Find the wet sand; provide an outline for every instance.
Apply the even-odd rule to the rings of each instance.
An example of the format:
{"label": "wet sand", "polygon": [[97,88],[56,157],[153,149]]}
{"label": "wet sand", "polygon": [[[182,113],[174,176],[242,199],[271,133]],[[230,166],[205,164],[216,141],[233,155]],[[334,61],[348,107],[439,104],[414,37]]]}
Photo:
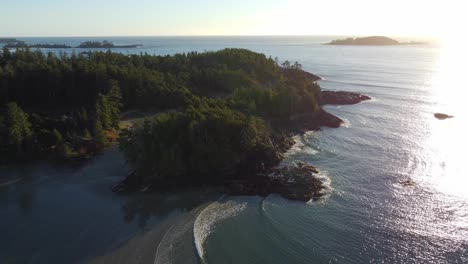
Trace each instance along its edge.
{"label": "wet sand", "polygon": [[122,245],[101,256],[96,257],[85,262],[91,264],[107,264],[111,263],[116,264],[150,264],[154,263],[155,255],[159,244],[170,227],[176,223],[178,219],[184,218],[185,214],[170,217],[141,234],[139,234],[129,240]]}

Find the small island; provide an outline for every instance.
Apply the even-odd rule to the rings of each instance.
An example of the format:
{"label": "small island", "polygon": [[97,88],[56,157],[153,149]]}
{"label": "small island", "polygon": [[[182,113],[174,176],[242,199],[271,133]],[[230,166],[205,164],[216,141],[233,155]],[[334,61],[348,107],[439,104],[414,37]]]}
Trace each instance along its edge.
{"label": "small island", "polygon": [[99,48],[107,48],[105,49],[114,48],[134,48],[139,47],[144,45],[139,44],[123,45],[115,45],[111,42],[104,40],[103,42],[95,41],[87,41],[82,43],[78,46],[75,48],[86,48],[90,49]]}
{"label": "small island", "polygon": [[30,48],[53,49],[70,49],[74,48],[81,49],[100,49],[123,48],[135,48],[144,46],[140,44],[120,45],[114,45],[114,43],[105,40],[101,42],[97,41],[90,41],[82,42],[79,46],[73,47],[69,45],[63,44],[27,44],[26,42],[14,39],[4,39],[6,44],[4,47],[11,49],[26,48]]}
{"label": "small island", "polygon": [[63,44],[32,44],[34,45],[30,45],[27,47],[34,48],[52,49],[67,49],[72,48],[71,46]]}
{"label": "small island", "polygon": [[17,39],[13,38],[0,38],[0,43],[3,44],[7,44],[19,42]]}
{"label": "small island", "polygon": [[371,37],[352,38],[340,39],[334,40],[328,43],[325,43],[325,45],[346,45],[369,46],[382,46],[403,45],[419,45],[426,44],[428,43],[420,42],[400,42],[394,39],[388,37],[382,36],[369,36]]}

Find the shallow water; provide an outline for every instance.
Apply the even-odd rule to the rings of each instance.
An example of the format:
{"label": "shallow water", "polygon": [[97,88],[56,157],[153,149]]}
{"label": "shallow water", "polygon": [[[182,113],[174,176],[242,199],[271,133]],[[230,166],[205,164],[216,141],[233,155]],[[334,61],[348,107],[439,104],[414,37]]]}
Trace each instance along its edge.
{"label": "shallow water", "polygon": [[[186,206],[187,201],[199,195],[195,193],[152,196],[120,197],[108,192],[109,185],[128,170],[120,154],[113,150],[75,171],[39,166],[30,169],[2,170],[5,175],[20,174],[23,180],[0,188],[0,260],[12,259],[19,263],[71,263],[88,259],[110,249],[168,217],[183,212],[197,212],[184,215],[178,225],[168,231],[164,246],[174,258],[161,257],[159,263],[182,263],[197,254],[206,263],[467,263],[468,257],[468,170],[464,163],[464,154],[468,148],[466,116],[463,73],[459,70],[467,58],[466,52],[432,46],[372,47],[341,47],[319,45],[334,37],[245,37],[207,38],[162,38],[108,39],[118,44],[144,43],[142,48],[120,51],[133,53],[170,54],[178,52],[213,50],[228,47],[242,47],[265,53],[281,60],[299,61],[305,69],[324,78],[320,83],[323,89],[353,91],[369,95],[373,100],[350,106],[326,106],[327,110],[345,120],[347,125],[337,129],[327,129],[298,137],[298,144],[288,154],[286,162],[305,161],[317,166],[330,186],[329,194],[319,202],[301,203],[287,201],[277,196],[260,197],[224,197],[205,208],[197,207],[208,200],[208,194]],[[37,43],[79,43],[83,39],[25,39]],[[450,114],[456,118],[441,121],[433,118],[434,111]],[[158,204],[139,214],[139,204]]]}

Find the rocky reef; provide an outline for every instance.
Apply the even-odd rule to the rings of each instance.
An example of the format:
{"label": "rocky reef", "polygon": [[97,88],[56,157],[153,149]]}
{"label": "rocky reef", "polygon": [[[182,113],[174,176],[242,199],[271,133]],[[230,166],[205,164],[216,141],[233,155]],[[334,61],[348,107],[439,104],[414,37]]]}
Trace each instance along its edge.
{"label": "rocky reef", "polygon": [[322,91],[319,97],[319,104],[322,105],[348,105],[355,104],[359,103],[363,101],[370,100],[371,98],[365,95],[358,94],[358,93],[339,91]]}
{"label": "rocky reef", "polygon": [[316,176],[319,172],[318,169],[311,165],[299,162],[298,163],[273,170],[269,175],[259,175],[245,179],[240,179],[226,183],[225,188],[227,194],[234,195],[257,195],[265,197],[271,194],[278,194],[287,199],[301,201],[317,200],[324,195],[325,184]]}
{"label": "rocky reef", "polygon": [[444,120],[446,119],[453,118],[453,116],[441,113],[436,113],[435,112],[434,117],[440,120]]}

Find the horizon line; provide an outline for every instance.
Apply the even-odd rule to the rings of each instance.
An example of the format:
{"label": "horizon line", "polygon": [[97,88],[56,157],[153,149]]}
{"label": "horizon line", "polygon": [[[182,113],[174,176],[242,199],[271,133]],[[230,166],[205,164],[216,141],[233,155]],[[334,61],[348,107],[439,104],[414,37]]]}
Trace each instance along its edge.
{"label": "horizon line", "polygon": [[16,36],[10,35],[4,36],[0,35],[0,38],[83,38],[90,37],[88,38],[121,37],[169,37],[167,38],[174,37],[172,38],[181,37],[357,37],[378,36],[397,37],[410,38],[424,38],[439,39],[441,36],[430,36],[404,35],[366,34],[368,35],[358,34],[355,35],[351,34],[276,34],[256,34],[234,35],[206,35],[200,34],[202,35],[65,35],[61,36],[61,35],[26,36],[27,35],[20,36]]}

